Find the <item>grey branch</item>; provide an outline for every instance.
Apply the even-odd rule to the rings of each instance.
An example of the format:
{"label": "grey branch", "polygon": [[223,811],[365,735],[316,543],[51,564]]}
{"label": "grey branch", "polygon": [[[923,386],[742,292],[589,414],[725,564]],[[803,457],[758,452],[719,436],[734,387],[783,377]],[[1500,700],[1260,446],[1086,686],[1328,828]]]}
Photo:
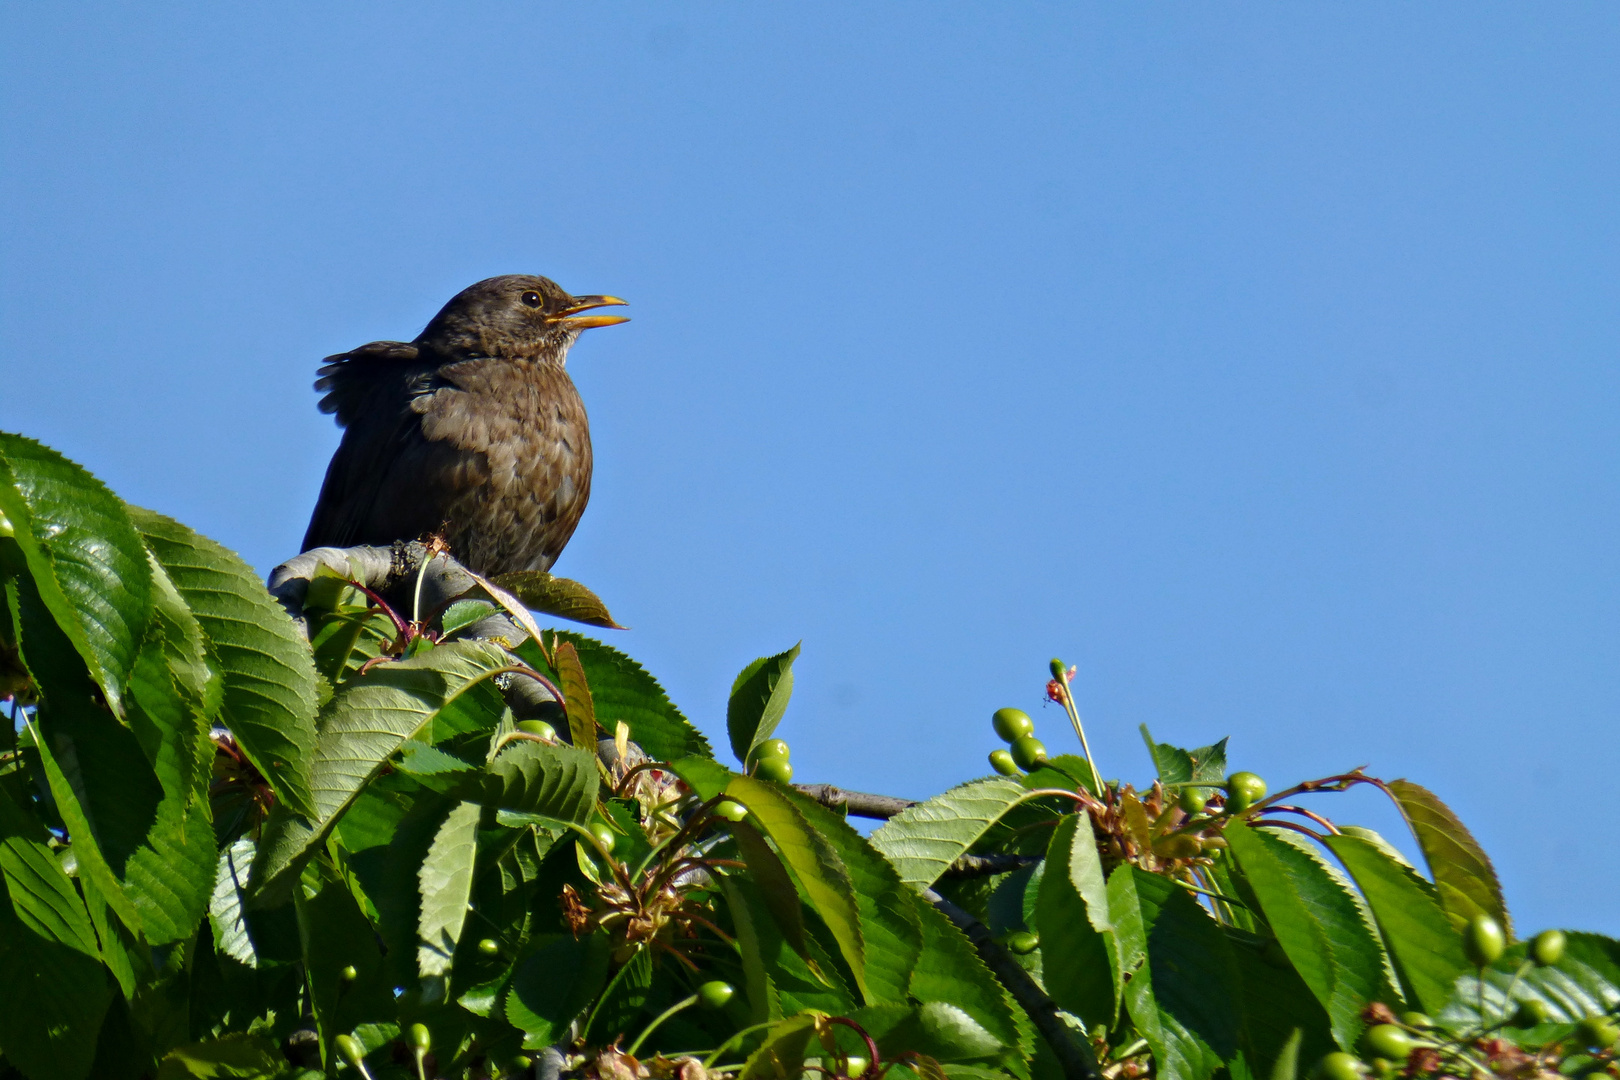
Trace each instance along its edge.
{"label": "grey branch", "polygon": [[1101,1070],[1089,1042],[1075,1033],[1061,1017],[1059,1008],[1041,989],[1032,978],[994,939],[989,928],[963,909],[931,890],[925,888],[921,894],[967,935],[988,967],[1026,1012],[1052,1049],[1066,1080],[1102,1080]]}
{"label": "grey branch", "polygon": [[913,801],[896,797],[851,791],[828,784],[795,785],[796,789],[829,809],[840,810],[854,816],[884,820],[891,818],[917,803]]}

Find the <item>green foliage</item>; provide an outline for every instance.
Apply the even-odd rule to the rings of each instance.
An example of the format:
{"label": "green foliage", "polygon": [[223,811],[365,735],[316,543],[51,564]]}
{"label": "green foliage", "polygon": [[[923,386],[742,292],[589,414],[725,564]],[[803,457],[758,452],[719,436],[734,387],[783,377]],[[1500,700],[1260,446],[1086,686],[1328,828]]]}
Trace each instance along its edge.
{"label": "green foliage", "polygon": [[[1478,926],[1510,927],[1494,870],[1467,830],[1431,791],[1348,772],[1267,796],[1259,777],[1227,773],[1226,740],[1189,751],[1145,737],[1156,780],[1102,785],[1086,758],[1019,751],[1029,775],[977,778],[894,815],[868,838],[790,779],[787,745],[774,736],[790,700],[795,649],[754,661],[738,677],[726,707],[726,734],[744,775],[715,762],[708,742],[634,659],[578,632],[552,631],[518,645],[475,638],[485,617],[517,601],[484,584],[421,623],[406,622],[333,573],[312,583],[307,637],[234,554],[168,518],[124,505],[83,470],[31,440],[0,434],[0,690],[9,695],[12,733],[0,749],[0,1078],[190,1077],[509,1076],[552,1049],[586,1080],[887,1076],[896,1065],[928,1080],[1260,1079],[1370,1075],[1357,1053],[1405,1050],[1407,1080],[1486,1074],[1522,1080],[1529,1056],[1572,1077],[1613,1071],[1615,1051],[1602,1047],[1620,1009],[1620,942],[1577,932],[1481,950]],[[1378,835],[1290,805],[1361,783],[1387,791],[1413,829],[1427,876]],[[602,603],[576,582],[532,575],[499,582],[540,612],[614,627]],[[548,681],[567,700],[544,719],[516,722],[507,697],[520,679]],[[1027,715],[1002,709],[997,735],[1034,744]]]}

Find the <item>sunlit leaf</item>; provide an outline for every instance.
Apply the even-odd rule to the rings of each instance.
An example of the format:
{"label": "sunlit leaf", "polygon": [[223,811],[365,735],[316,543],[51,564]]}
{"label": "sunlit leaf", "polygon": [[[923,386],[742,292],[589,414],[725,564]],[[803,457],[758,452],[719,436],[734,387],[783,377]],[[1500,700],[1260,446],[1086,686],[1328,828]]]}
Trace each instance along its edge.
{"label": "sunlit leaf", "polygon": [[8,517],[40,598],[115,712],[122,714],[122,700],[151,609],[151,579],[142,545],[123,503],[86,470],[36,441],[0,431],[0,513]]}
{"label": "sunlit leaf", "polygon": [[1484,1014],[1480,1013],[1481,982],[1472,969],[1466,970],[1456,981],[1450,1001],[1434,1018],[1444,1026],[1459,1031],[1501,1022],[1512,1016],[1518,1002],[1536,1000],[1546,1007],[1550,1022],[1569,1022],[1620,1010],[1620,941],[1592,933],[1568,932],[1563,956],[1557,964],[1545,967],[1533,964],[1521,973],[1530,944],[1521,942],[1509,947],[1484,973]]}
{"label": "sunlit leaf", "polygon": [[483,808],[476,803],[462,802],[453,809],[438,830],[418,873],[421,901],[417,940],[417,962],[420,975],[424,978],[448,975],[467,918],[477,851],[478,827]]}
{"label": "sunlit leaf", "polygon": [[1292,833],[1235,822],[1226,827],[1225,836],[1279,942],[1298,973],[1329,1015],[1335,1038],[1343,1049],[1353,1047],[1363,1028],[1358,1014],[1372,1000],[1388,1000],[1383,946],[1348,882],[1303,842],[1294,843]]}
{"label": "sunlit leaf", "polygon": [[531,610],[590,625],[613,629],[625,629],[615,622],[605,605],[593,592],[579,582],[540,571],[519,571],[501,575],[493,579],[496,584],[509,591]]}
{"label": "sunlit leaf", "polygon": [[1460,930],[1476,914],[1486,914],[1496,919],[1511,940],[1512,926],[1495,871],[1488,857],[1453,812],[1429,790],[1407,780],[1395,780],[1388,787],[1420,846],[1439,894],[1440,902],[1453,924]]}
{"label": "sunlit leaf", "polygon": [[1218,925],[1187,891],[1165,878],[1124,863],[1109,878],[1108,895],[1123,966],[1132,973],[1123,996],[1132,1020],[1153,1050],[1157,1074],[1167,1080],[1206,1080],[1236,1054],[1241,1022],[1236,1002],[1239,985],[1235,963]]}
{"label": "sunlit leaf", "polygon": [[1033,917],[1040,936],[1042,973],[1047,990],[1061,1007],[1091,1023],[1113,1024],[1125,985],[1121,954],[1114,939],[1115,928],[1108,904],[1107,885],[1099,858],[1090,816],[1084,813],[1065,816],[1053,831]]}
{"label": "sunlit leaf", "polygon": [[726,788],[726,794],[746,806],[774,842],[784,862],[793,870],[806,899],[825,921],[854,977],[861,995],[866,997],[866,947],[862,937],[861,915],[850,873],[834,846],[815,828],[781,786],[743,776],[734,776]]}
{"label": "sunlit leaf", "polygon": [[1326,844],[1344,865],[1367,900],[1402,981],[1415,1005],[1429,1013],[1439,1012],[1449,998],[1456,976],[1469,965],[1462,951],[1461,938],[1442,909],[1434,886],[1418,874],[1387,841],[1372,831],[1346,827],[1339,834],[1327,836]]}
{"label": "sunlit leaf", "polygon": [[345,683],[322,711],[319,741],[310,766],[314,816],[306,819],[278,807],[267,821],[254,868],[255,903],[269,903],[282,897],[312,846],[322,841],[346,808],[403,744],[459,699],[509,664],[506,654],[493,644],[482,642],[452,642],[410,660],[385,663]]}
{"label": "sunlit leaf", "polygon": [[555,636],[574,647],[589,684],[597,724],[611,732],[620,721],[628,725],[630,736],[647,754],[659,760],[672,761],[688,756],[713,757],[713,752],[707,740],[672,703],[658,681],[637,662],[613,647],[577,633],[561,632]]}
{"label": "sunlit leaf", "polygon": [[930,887],[958,857],[970,850],[1006,812],[1029,795],[1020,782],[1006,777],[993,777],[964,783],[935,797],[907,808],[871,834],[871,843],[893,864],[902,881],[915,887]]}
{"label": "sunlit leaf", "polygon": [[270,782],[279,800],[300,813],[314,812],[309,783],[310,757],[315,747],[316,677],[310,646],[286,612],[270,597],[259,577],[234,552],[172,520],[152,512],[131,507],[131,514],[147,545],[190,608],[210,643],[224,682],[222,717],[241,749]]}
{"label": "sunlit leaf", "polygon": [[785,713],[793,688],[792,666],[801,648],[797,645],[783,653],[754,660],[736,678],[730,696],[727,709],[727,728],[731,747],[738,760],[745,763],[752,749],[769,738]]}

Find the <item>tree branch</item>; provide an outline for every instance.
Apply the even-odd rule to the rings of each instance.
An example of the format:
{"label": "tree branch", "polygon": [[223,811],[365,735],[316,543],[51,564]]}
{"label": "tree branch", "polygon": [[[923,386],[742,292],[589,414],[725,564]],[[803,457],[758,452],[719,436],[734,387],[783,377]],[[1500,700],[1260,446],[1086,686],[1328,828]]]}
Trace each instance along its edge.
{"label": "tree branch", "polygon": [[915,805],[914,801],[895,797],[851,791],[828,784],[794,785],[798,791],[830,809],[843,811],[854,816],[886,820]]}

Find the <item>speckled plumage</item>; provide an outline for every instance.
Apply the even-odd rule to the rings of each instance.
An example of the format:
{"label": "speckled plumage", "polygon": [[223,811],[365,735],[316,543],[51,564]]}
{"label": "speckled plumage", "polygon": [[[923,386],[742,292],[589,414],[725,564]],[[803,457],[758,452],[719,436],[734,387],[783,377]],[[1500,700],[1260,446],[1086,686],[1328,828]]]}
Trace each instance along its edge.
{"label": "speckled plumage", "polygon": [[329,466],[303,547],[385,544],[440,534],[464,565],[487,576],[520,570],[548,570],[572,535],[589,500],[593,457],[585,408],[565,368],[566,353],[582,329],[625,320],[573,313],[622,302],[610,297],[572,297],[546,278],[512,275],[481,281],[454,297],[413,342],[376,342],[327,358],[316,384],[323,412],[334,413],[345,435]]}

